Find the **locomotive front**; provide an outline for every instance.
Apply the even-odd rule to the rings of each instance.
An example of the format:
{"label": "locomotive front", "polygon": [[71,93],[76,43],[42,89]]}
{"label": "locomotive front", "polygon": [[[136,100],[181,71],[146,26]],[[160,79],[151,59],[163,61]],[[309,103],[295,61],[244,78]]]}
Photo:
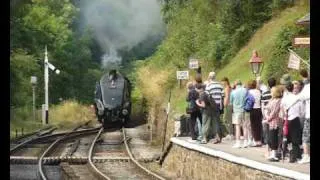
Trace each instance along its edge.
{"label": "locomotive front", "polygon": [[112,71],[111,73],[104,75],[101,79],[96,88],[96,96],[95,100],[98,120],[106,127],[110,124],[117,122],[119,122],[123,124],[128,121],[130,115],[131,107],[130,98],[130,94],[127,80],[120,75]]}

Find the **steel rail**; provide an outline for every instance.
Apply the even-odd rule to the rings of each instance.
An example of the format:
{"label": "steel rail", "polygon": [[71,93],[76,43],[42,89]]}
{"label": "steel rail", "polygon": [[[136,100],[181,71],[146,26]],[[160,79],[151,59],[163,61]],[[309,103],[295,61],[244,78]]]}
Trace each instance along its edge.
{"label": "steel rail", "polygon": [[[47,140],[51,138],[55,138],[60,136],[64,136],[69,133],[71,133],[69,132],[62,132],[64,133],[59,133],[47,135],[42,136],[33,138],[31,138],[21,143],[10,149],[10,154],[21,148],[26,145],[26,144],[43,140]],[[71,132],[72,135],[73,134],[78,134],[90,132],[92,132],[90,131],[94,132],[101,128],[99,126],[98,128],[94,128],[82,130],[76,131]]]}
{"label": "steel rail", "polygon": [[17,138],[12,138],[10,141],[10,143],[14,143],[23,140],[21,139],[29,138],[40,133],[40,132],[45,131],[49,129],[50,129],[54,128],[50,126],[46,127],[45,127],[29,133],[25,134],[21,136],[15,137]]}
{"label": "steel rail", "polygon": [[93,150],[97,140],[100,136],[104,129],[103,127],[102,127],[93,141],[89,150],[88,156],[88,160],[91,167],[96,173],[99,177],[101,179],[111,180],[111,178],[107,176],[98,169],[94,164],[92,160],[93,154]]}
{"label": "steel rail", "polygon": [[166,179],[158,175],[144,167],[134,158],[130,149],[128,145],[125,131],[125,128],[122,128],[123,137],[126,149],[128,153],[131,160],[139,167],[150,175],[156,178],[161,180],[165,180]]}
{"label": "steel rail", "polygon": [[[81,125],[75,128],[71,131],[67,133],[66,134],[55,141],[49,146],[41,156],[38,162],[38,168],[40,176],[41,179],[46,180],[47,180],[47,178],[43,170],[42,164],[43,166],[43,160],[46,155],[53,149],[55,145],[61,141],[69,138],[73,138],[78,136],[81,135],[89,133],[91,133],[91,131],[85,132],[83,132],[79,134],[72,134],[79,128],[83,126]],[[69,136],[72,135],[74,136]]]}

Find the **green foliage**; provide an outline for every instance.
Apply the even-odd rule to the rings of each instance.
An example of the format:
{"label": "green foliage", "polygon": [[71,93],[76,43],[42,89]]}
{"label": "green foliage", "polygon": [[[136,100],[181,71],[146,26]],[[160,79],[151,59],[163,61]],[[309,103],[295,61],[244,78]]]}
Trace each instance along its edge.
{"label": "green foliage", "polygon": [[10,138],[12,138],[16,136],[16,130],[18,130],[18,135],[19,137],[22,133],[22,128],[23,130],[24,134],[32,132],[41,128],[42,126],[41,119],[41,112],[39,111],[36,112],[37,119],[35,120],[33,119],[32,108],[31,106],[21,106],[23,107],[15,108],[10,108]]}
{"label": "green foliage", "polygon": [[[295,74],[295,78],[298,78],[298,72],[294,72],[294,70],[287,69],[289,54],[288,48],[292,48],[292,40],[295,36],[299,34],[304,33],[305,30],[294,25],[289,25],[287,26],[282,28],[281,32],[278,35],[274,46],[272,50],[272,54],[271,57],[272,61],[268,61],[266,70],[265,77],[273,77],[277,79],[280,79],[282,75],[286,73],[290,73]],[[303,49],[297,48],[298,49],[293,49],[294,51],[298,52],[299,56],[300,54],[304,54],[302,56],[304,58],[308,58],[309,53],[307,49]],[[302,61],[301,64],[302,66]]]}
{"label": "green foliage", "polygon": [[271,7],[273,11],[273,15],[277,15],[281,12],[280,11],[289,6],[295,5],[294,4],[294,0],[272,0],[272,4],[269,6]]}
{"label": "green foliage", "polygon": [[32,86],[30,82],[30,78],[34,75],[39,76],[40,71],[38,70],[40,69],[35,58],[31,55],[27,54],[28,53],[23,50],[19,49],[15,49],[10,56],[10,91],[11,97],[10,101],[11,105],[20,106],[24,106],[27,104],[32,104]]}
{"label": "green foliage", "polygon": [[35,74],[38,78],[37,101],[38,108],[44,96],[43,85],[43,70],[44,48],[47,44],[49,62],[53,64],[62,72],[58,75],[49,70],[50,77],[49,86],[49,103],[58,103],[60,97],[64,99],[75,98],[81,102],[88,103],[92,102],[95,83],[100,77],[102,72],[98,63],[100,56],[100,52],[96,42],[93,39],[92,33],[89,29],[79,32],[77,25],[79,13],[77,8],[68,0],[34,0],[30,1],[12,1],[10,6],[12,11],[10,15],[10,47],[11,51],[10,62],[10,71],[11,77],[10,81],[11,99],[11,105],[20,106],[31,103],[32,97],[30,81],[30,76]]}
{"label": "green foliage", "polygon": [[[272,0],[240,1],[225,0],[227,1],[213,0],[209,1],[205,0],[182,1],[169,0],[164,1],[162,11],[164,20],[167,24],[167,36],[154,55],[148,60],[153,67],[161,66],[172,67],[173,73],[177,70],[185,70],[188,66],[188,59],[191,57],[198,58],[204,68],[204,71],[209,71],[208,66],[215,70],[222,69],[236,53],[245,45],[252,35],[263,23],[271,18],[272,14]],[[169,82],[177,83],[170,78]],[[174,80],[176,74],[172,74]],[[168,87],[174,84],[168,83]]]}

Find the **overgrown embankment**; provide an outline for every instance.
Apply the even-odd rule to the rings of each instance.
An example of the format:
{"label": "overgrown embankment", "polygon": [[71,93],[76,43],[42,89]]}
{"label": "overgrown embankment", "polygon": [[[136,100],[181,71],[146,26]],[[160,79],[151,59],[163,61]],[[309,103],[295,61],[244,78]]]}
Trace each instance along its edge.
{"label": "overgrown embankment", "polygon": [[289,47],[300,53],[298,54],[304,58],[309,56],[309,48],[304,49],[292,48],[292,40],[295,35],[299,35],[307,33],[306,29],[299,27],[295,24],[298,19],[305,15],[308,11],[308,6],[295,6],[287,9],[282,12],[276,17],[264,24],[264,26],[257,31],[245,47],[240,50],[235,57],[231,59],[230,63],[220,70],[217,75],[218,79],[226,76],[232,81],[238,79],[246,81],[253,77],[249,62],[253,49],[257,50],[265,64],[262,73],[262,78],[266,80],[267,78],[274,77],[278,79],[285,73],[291,73],[296,78],[298,78],[298,71],[288,69],[287,66],[289,54],[288,49]]}
{"label": "overgrown embankment", "polygon": [[[82,104],[77,101],[73,100],[69,100],[61,103],[57,105],[50,106],[49,124],[57,127],[60,129],[69,129],[73,128],[90,120],[92,120],[92,124],[96,123],[96,119],[94,111],[89,105]],[[37,109],[36,120],[33,120],[32,109],[24,108],[20,108],[13,110],[11,119],[10,124],[10,137],[15,137],[15,131],[18,130],[18,136],[20,136],[22,128],[24,129],[24,133],[28,133],[34,131],[43,127],[41,121],[41,111]]]}
{"label": "overgrown embankment", "polygon": [[[184,113],[186,105],[185,98],[186,92],[184,80],[180,88],[176,79],[176,70],[188,70],[188,59],[191,57],[198,58],[205,78],[209,71],[216,71],[219,78],[226,76],[233,80],[237,78],[244,80],[249,80],[251,71],[248,61],[251,55],[252,49],[257,49],[265,62],[265,68],[267,71],[262,75],[266,76],[268,72],[274,71],[274,65],[279,66],[272,60],[280,59],[280,65],[286,64],[283,58],[286,54],[285,50],[291,43],[291,37],[296,34],[305,31],[295,27],[294,22],[308,12],[309,4],[305,1],[295,4],[287,4],[280,7],[275,7],[275,1],[265,1],[265,5],[253,4],[256,2],[247,2],[240,5],[232,1],[206,1],[197,0],[193,1],[184,1],[180,3],[169,3],[164,6],[164,15],[167,25],[167,36],[154,55],[143,62],[136,62],[136,74],[137,79],[135,91],[138,91],[147,100],[148,120],[154,130],[154,134],[161,138],[164,132],[166,115],[164,111],[166,107],[170,90],[172,91],[170,116],[167,128],[167,136],[169,137],[173,134],[174,124],[172,118],[177,113]],[[193,80],[195,72],[190,70],[190,80]]]}

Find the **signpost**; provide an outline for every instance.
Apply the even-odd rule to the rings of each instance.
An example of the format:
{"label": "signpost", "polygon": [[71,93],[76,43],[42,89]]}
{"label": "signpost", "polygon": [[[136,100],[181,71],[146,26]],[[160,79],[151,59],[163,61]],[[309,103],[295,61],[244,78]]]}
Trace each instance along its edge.
{"label": "signpost", "polygon": [[189,71],[177,71],[177,79],[180,80],[185,79],[189,79]]}
{"label": "signpost", "polygon": [[290,49],[288,49],[290,53],[289,59],[288,68],[290,68],[294,69],[299,70],[300,66],[300,61],[307,65],[309,69],[310,67],[310,66],[309,62],[308,62],[302,58],[296,53],[292,50]]}
{"label": "signpost", "polygon": [[177,78],[179,81],[179,86],[181,89],[181,80],[186,79],[184,80],[189,79],[189,71],[178,71],[176,72],[177,74]]}
{"label": "signpost", "polygon": [[309,47],[310,45],[310,37],[296,37],[293,39],[293,43],[292,43],[294,47]]}
{"label": "signpost", "polygon": [[198,59],[190,59],[189,62],[189,69],[196,69],[200,66],[199,65]]}

